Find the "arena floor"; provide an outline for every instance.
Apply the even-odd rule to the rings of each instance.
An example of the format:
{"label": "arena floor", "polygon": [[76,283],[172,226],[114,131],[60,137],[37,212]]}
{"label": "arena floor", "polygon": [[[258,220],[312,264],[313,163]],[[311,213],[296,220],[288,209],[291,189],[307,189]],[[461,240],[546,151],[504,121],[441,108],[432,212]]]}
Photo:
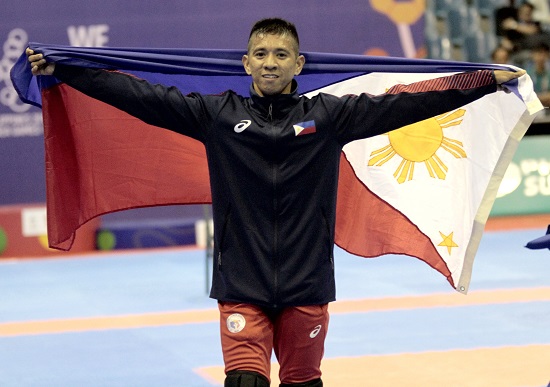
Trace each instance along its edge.
{"label": "arena floor", "polygon": [[[550,381],[550,250],[526,250],[525,243],[545,234],[547,224],[539,220],[517,231],[517,221],[508,225],[489,222],[476,259],[470,293],[466,296],[456,293],[441,275],[415,258],[392,256],[365,260],[337,250],[336,265],[338,301],[330,305],[331,319],[323,368],[326,387],[407,386],[483,386],[546,387]],[[223,385],[223,365],[219,340],[216,303],[207,297],[205,251],[197,249],[180,248],[92,254],[67,258],[0,260],[0,387],[84,386],[183,386],[198,387]],[[273,363],[273,386],[278,385],[277,366]]]}

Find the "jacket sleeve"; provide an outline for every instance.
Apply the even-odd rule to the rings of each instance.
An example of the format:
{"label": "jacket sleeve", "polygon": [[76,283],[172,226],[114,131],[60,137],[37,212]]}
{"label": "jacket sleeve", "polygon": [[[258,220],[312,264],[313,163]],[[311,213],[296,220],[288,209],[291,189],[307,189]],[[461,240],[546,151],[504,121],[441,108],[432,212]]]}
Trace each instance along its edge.
{"label": "jacket sleeve", "polygon": [[489,70],[481,70],[481,71],[462,73],[414,83],[407,85],[395,85],[384,94],[377,96],[366,94],[342,97],[340,108],[336,115],[337,136],[342,145],[357,139],[365,138],[385,133],[447,112],[463,106],[497,90],[497,85],[493,72]]}
{"label": "jacket sleeve", "polygon": [[58,63],[53,74],[59,80],[89,96],[113,106],[149,124],[175,131],[204,142],[205,135],[204,131],[209,115],[203,97],[198,94],[192,94],[185,96],[175,87],[168,87],[160,84],[155,85],[131,75],[116,71],[69,66]]}

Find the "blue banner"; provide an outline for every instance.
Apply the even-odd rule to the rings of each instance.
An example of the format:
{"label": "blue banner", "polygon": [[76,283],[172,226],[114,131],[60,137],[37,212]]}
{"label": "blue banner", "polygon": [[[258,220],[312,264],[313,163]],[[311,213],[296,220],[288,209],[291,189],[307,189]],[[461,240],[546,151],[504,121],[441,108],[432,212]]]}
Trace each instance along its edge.
{"label": "blue banner", "polygon": [[367,1],[343,0],[336,2],[314,0],[266,2],[262,1],[217,1],[213,0],[166,2],[144,0],[128,1],[107,1],[57,0],[54,7],[47,5],[30,7],[28,3],[18,2],[2,8],[0,15],[0,38],[3,43],[0,66],[0,205],[9,204],[45,202],[43,129],[40,109],[21,103],[9,79],[9,71],[30,40],[54,44],[89,47],[123,47],[237,49],[245,49],[250,28],[256,20],[266,17],[283,17],[295,23],[300,34],[301,48],[305,51],[377,55],[399,57],[423,57],[423,17],[425,0],[373,0]]}

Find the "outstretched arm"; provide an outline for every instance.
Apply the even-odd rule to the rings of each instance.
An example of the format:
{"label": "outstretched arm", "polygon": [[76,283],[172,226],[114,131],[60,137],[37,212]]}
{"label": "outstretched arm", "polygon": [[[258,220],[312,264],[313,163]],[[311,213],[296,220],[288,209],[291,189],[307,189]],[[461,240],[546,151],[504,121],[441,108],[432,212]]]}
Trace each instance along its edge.
{"label": "outstretched arm", "polygon": [[168,87],[158,84],[152,84],[140,78],[116,71],[107,71],[100,69],[66,65],[62,63],[54,63],[49,61],[40,53],[36,53],[28,47],[26,53],[33,75],[52,75],[65,84],[95,99],[99,100],[117,108],[149,124],[172,130],[196,139],[200,141],[204,140],[204,125],[206,125],[208,115],[204,107],[203,98],[198,94],[183,96],[180,90],[175,87]]}
{"label": "outstretched arm", "polygon": [[408,85],[398,84],[389,89],[385,94],[374,96],[363,94],[353,97],[348,97],[345,101],[341,111],[342,117],[347,117],[341,127],[340,138],[343,144],[360,138],[364,138],[384,133],[458,108],[476,100],[486,95],[497,91],[500,84],[510,81],[524,75],[526,71],[483,70],[461,73],[414,83]]}

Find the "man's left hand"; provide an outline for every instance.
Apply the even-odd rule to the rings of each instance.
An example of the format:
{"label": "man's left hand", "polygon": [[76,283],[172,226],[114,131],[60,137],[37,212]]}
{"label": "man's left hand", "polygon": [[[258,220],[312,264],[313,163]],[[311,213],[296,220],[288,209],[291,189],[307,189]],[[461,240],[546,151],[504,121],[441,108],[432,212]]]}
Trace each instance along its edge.
{"label": "man's left hand", "polygon": [[512,71],[498,70],[494,70],[494,74],[496,79],[497,84],[501,84],[520,77],[527,73],[526,72],[525,70]]}

